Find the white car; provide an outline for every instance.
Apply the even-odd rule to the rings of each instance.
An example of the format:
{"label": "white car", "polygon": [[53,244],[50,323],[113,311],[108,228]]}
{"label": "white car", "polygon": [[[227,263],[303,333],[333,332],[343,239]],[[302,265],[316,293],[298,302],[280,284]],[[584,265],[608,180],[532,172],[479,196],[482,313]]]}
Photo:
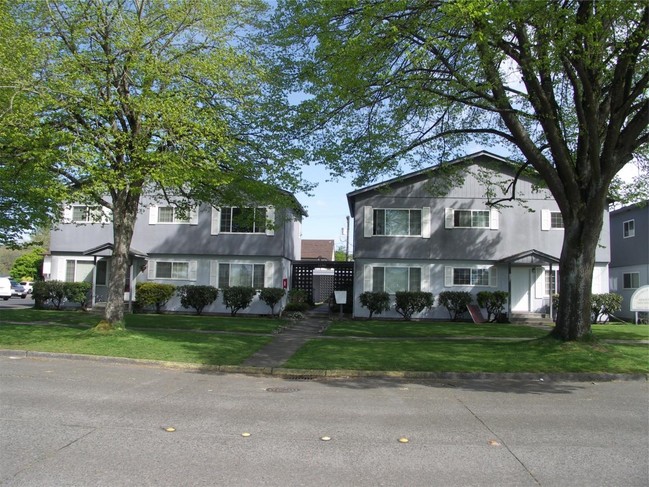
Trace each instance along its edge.
{"label": "white car", "polygon": [[9,277],[0,277],[0,298],[7,300],[12,296],[12,288],[11,281]]}
{"label": "white car", "polygon": [[26,292],[29,294],[31,294],[33,290],[33,282],[29,281],[21,281],[20,283],[24,288],[25,292]]}

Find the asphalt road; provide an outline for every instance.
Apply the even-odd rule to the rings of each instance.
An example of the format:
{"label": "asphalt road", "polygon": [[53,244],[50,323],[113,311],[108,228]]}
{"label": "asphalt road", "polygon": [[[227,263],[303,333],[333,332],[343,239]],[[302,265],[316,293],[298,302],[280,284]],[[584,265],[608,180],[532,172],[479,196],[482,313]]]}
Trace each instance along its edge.
{"label": "asphalt road", "polygon": [[[270,377],[210,374],[141,366],[74,360],[0,357],[0,486],[382,486],[462,486],[473,485],[524,486],[647,486],[649,482],[649,385],[643,381],[589,383],[456,381],[449,383],[428,381],[368,380],[291,381]],[[175,433],[163,430],[174,426]]]}
{"label": "asphalt road", "polygon": [[7,300],[0,299],[0,309],[29,308],[34,306],[34,301],[30,294],[26,298],[14,297]]}

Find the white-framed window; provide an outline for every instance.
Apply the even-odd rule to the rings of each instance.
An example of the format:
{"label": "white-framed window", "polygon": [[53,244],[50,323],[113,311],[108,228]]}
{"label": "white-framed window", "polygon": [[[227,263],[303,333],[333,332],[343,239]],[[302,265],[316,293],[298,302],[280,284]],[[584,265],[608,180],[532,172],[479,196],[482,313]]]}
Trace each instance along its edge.
{"label": "white-framed window", "polygon": [[635,220],[629,220],[624,222],[623,223],[623,238],[627,238],[634,237],[635,235]]}
{"label": "white-framed window", "polygon": [[164,280],[184,280],[195,281],[197,272],[197,261],[186,261],[166,260],[162,259],[160,260],[151,260],[147,263],[148,275],[149,280],[159,279]]}
{"label": "white-framed window", "polygon": [[623,273],[623,289],[635,289],[639,288],[639,273],[635,272],[630,273]]}
{"label": "white-framed window", "polygon": [[377,292],[386,292],[390,294],[394,294],[399,291],[421,291],[422,273],[422,269],[418,267],[377,266],[372,267],[372,291]]}
{"label": "white-framed window", "polygon": [[64,220],[69,222],[78,223],[108,223],[111,217],[109,209],[96,205],[92,206],[86,205],[72,205],[64,209]]}
{"label": "white-framed window", "polygon": [[249,208],[227,207],[221,207],[220,218],[220,232],[225,233],[266,233],[267,221],[267,208]]}
{"label": "white-framed window", "polygon": [[172,206],[151,206],[149,209],[149,224],[153,225],[160,224],[186,224],[197,225],[198,213],[197,208],[191,208],[183,212],[176,207]]}
{"label": "white-framed window", "polygon": [[421,209],[373,209],[373,235],[382,236],[422,236],[422,213]]}
{"label": "white-framed window", "polygon": [[560,211],[548,210],[541,210],[541,228],[543,231],[556,230],[560,230],[564,229],[563,217]]}
{"label": "white-framed window", "polygon": [[84,282],[82,281],[92,282],[92,275],[94,264],[92,261],[75,260],[66,260],[66,266],[65,281],[68,282]]}
{"label": "white-framed window", "polygon": [[497,268],[494,266],[445,266],[445,287],[462,286],[472,286],[495,287],[497,284]]}
{"label": "white-framed window", "polygon": [[445,228],[476,228],[497,230],[499,227],[499,212],[495,209],[463,209],[445,208]]}
{"label": "white-framed window", "polygon": [[102,286],[107,285],[108,277],[108,260],[98,260],[96,264],[95,275],[95,284]]}
{"label": "white-framed window", "polygon": [[258,290],[265,286],[265,264],[239,263],[218,263],[218,288],[225,288],[235,286],[242,286],[253,287]]}
{"label": "white-framed window", "polygon": [[559,270],[553,269],[551,273],[547,268],[544,272],[545,278],[545,296],[550,296],[559,292],[558,284],[559,282]]}

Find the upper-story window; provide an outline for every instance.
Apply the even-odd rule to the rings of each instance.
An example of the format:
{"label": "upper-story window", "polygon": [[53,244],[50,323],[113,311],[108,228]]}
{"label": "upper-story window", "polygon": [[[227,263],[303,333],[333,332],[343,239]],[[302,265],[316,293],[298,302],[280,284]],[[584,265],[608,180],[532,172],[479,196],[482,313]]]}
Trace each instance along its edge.
{"label": "upper-story window", "polygon": [[623,222],[623,237],[626,238],[634,237],[635,235],[635,220],[631,220]]}
{"label": "upper-story window", "polygon": [[181,212],[175,207],[170,206],[168,207],[158,207],[158,223],[190,223],[190,216],[188,211]]}
{"label": "upper-story window", "polygon": [[266,222],[267,214],[266,208],[249,208],[221,207],[220,232],[231,233],[265,233],[267,224]]}
{"label": "upper-story window", "polygon": [[546,210],[541,210],[541,229],[545,231],[557,229],[564,229],[563,217],[560,211]]}
{"label": "upper-story window", "polygon": [[421,236],[422,230],[422,226],[421,209],[373,209],[373,235],[396,236]]}
{"label": "upper-story window", "polygon": [[499,225],[499,214],[497,210],[493,209],[489,210],[479,209],[463,209],[445,208],[445,228],[471,228],[498,229]]}
{"label": "upper-story window", "polygon": [[86,223],[97,222],[102,220],[103,214],[101,207],[99,206],[73,205],[72,208],[72,216],[71,218],[73,222],[82,223]]}

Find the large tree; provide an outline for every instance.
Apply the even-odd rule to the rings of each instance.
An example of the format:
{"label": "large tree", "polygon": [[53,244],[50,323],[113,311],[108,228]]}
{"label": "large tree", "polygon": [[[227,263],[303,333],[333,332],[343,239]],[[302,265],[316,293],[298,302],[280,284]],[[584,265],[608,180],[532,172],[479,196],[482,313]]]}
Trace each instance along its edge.
{"label": "large tree", "polygon": [[564,340],[577,339],[590,332],[590,298],[594,261],[611,182],[616,174],[649,139],[647,124],[649,120],[649,4],[645,1],[620,1],[414,0],[392,1],[366,0],[322,2],[318,0],[280,0],[277,15],[280,41],[291,51],[294,61],[289,65],[303,100],[301,124],[312,135],[313,157],[328,164],[339,175],[354,173],[358,184],[401,169],[403,163],[426,163],[467,144],[500,144],[539,174],[560,206],[566,234],[560,259],[561,273],[559,315],[553,335]]}
{"label": "large tree", "polygon": [[66,185],[65,199],[108,208],[112,213],[114,248],[110,266],[110,280],[104,322],[111,328],[123,322],[123,288],[127,270],[130,245],[142,195],[151,194],[176,202],[182,209],[201,201],[232,204],[279,203],[286,193],[269,191],[270,183],[282,183],[285,189],[294,190],[300,183],[300,168],[293,165],[289,142],[281,138],[282,95],[273,87],[271,73],[264,69],[263,53],[252,40],[267,7],[261,0],[47,0],[12,3],[11,16],[34,32],[36,50],[44,54],[43,61],[31,71],[33,86],[27,99],[33,105],[36,123],[30,113],[18,112],[10,121],[17,128],[21,122],[30,130],[21,140],[16,129],[7,144],[16,154],[21,153],[20,165],[46,167]]}

